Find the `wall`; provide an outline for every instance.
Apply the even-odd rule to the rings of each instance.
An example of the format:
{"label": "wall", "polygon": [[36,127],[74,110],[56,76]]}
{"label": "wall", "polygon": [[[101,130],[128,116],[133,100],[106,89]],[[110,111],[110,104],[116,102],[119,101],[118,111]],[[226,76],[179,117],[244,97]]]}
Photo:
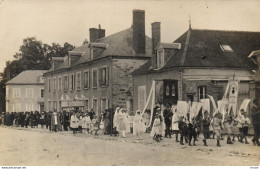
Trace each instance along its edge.
{"label": "wall", "polygon": [[[138,86],[146,86],[146,98],[148,99],[149,94],[151,89],[152,81],[154,80],[158,81],[166,79],[178,80],[179,82],[180,78],[179,75],[179,71],[177,70],[171,70],[173,71],[164,72],[152,73],[153,74],[135,75],[134,78],[134,110],[136,111],[138,108]],[[178,93],[180,96],[180,91]],[[150,109],[150,105],[149,103],[149,107]],[[157,92],[156,96],[158,94]],[[179,90],[179,87],[178,88]]]}
{"label": "wall", "polygon": [[134,88],[133,83],[133,78],[131,74],[134,70],[138,68],[142,65],[148,60],[146,59],[113,59],[113,85],[112,89],[113,97],[113,104],[114,108],[117,106],[126,107],[127,102],[130,102],[131,99],[133,99]]}
{"label": "wall", "polygon": [[[5,86],[9,89],[6,90],[7,101],[6,102],[6,112],[12,112],[13,110],[13,104],[20,104],[20,111],[26,112],[26,103],[32,103],[33,105],[33,111],[40,111],[40,106],[39,102],[43,102],[43,98],[41,98],[41,89],[44,89],[44,85],[42,84],[38,84],[40,85],[9,85]],[[13,98],[13,88],[20,88],[20,98]],[[26,98],[26,89],[28,88],[32,88],[33,92],[33,98]]]}
{"label": "wall", "polygon": [[[98,83],[97,88],[93,88],[92,85],[92,70],[96,68],[98,69],[98,75],[99,73],[99,69],[104,66],[108,66],[109,70],[109,76],[111,75],[111,65],[110,58],[105,58],[97,60],[96,60],[72,67],[67,69],[63,69],[58,71],[46,73],[44,76],[45,76],[45,110],[48,111],[53,111],[53,108],[54,109],[52,105],[54,101],[56,101],[58,105],[57,107],[57,111],[61,111],[61,108],[59,104],[62,100],[61,99],[63,96],[64,100],[67,96],[72,100],[70,101],[75,101],[76,96],[80,98],[83,96],[88,100],[89,107],[88,109],[89,111],[92,107],[93,102],[93,98],[97,98],[98,100],[98,113],[100,113],[100,108],[101,99],[107,99],[109,100],[108,107],[111,107],[112,103],[111,102],[112,97],[111,96],[111,78],[109,77],[109,86],[105,87],[100,87],[99,85],[99,81],[98,79]],[[64,75],[67,75],[69,77],[71,73],[74,73],[75,79],[75,89],[71,91],[69,86],[69,90],[65,91],[63,84],[60,91],[57,90],[58,82],[58,77],[61,76],[62,78],[62,82],[64,79]],[[53,91],[53,89],[50,93],[48,90],[48,79],[50,78],[53,80],[54,77],[56,77],[56,91]],[[85,71],[87,70],[89,71],[90,87],[87,89],[84,88],[84,71]],[[81,72],[81,85],[80,90],[76,88],[77,77],[77,72]],[[84,102],[84,111],[87,108],[85,100],[79,100],[80,102]],[[99,78],[99,74],[98,77]]]}

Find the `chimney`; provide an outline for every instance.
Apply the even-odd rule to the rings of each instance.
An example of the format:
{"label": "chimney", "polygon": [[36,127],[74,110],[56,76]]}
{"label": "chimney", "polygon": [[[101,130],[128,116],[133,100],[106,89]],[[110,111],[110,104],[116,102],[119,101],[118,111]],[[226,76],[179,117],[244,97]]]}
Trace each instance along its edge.
{"label": "chimney", "polygon": [[161,43],[161,37],[160,24],[162,23],[158,22],[155,22],[151,24],[152,30],[152,62],[151,64],[154,69],[156,66],[156,60],[157,62],[156,55],[157,55],[156,52],[156,47],[159,46],[157,45]]}
{"label": "chimney", "polygon": [[146,48],[145,41],[145,11],[143,10],[139,10],[135,9],[134,11],[133,9],[133,48],[136,54],[145,54],[145,46]]}
{"label": "chimney", "polygon": [[89,31],[90,42],[94,42],[99,39],[105,37],[105,29],[101,29],[101,25],[99,23],[99,28],[98,29],[96,28],[90,28]]}

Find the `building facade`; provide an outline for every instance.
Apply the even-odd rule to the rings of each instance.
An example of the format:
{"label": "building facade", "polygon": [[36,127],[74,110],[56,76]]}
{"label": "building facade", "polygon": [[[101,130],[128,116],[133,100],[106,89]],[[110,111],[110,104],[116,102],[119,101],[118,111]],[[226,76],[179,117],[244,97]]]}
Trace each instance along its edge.
{"label": "building facade", "polygon": [[142,10],[133,10],[133,25],[129,28],[106,37],[105,36],[105,30],[100,27],[98,29],[94,28],[90,28],[90,42],[69,52],[69,55],[63,58],[52,58],[52,68],[44,74],[45,80],[45,110],[49,111],[58,110],[56,111],[71,110],[83,110],[83,111],[92,109],[98,114],[105,109],[112,108],[119,106],[124,107],[130,110],[133,110],[133,79],[131,73],[142,65],[151,58],[152,49],[151,44],[151,38],[145,36],[145,12]]}
{"label": "building facade", "polygon": [[[190,29],[172,43],[162,43],[159,41],[152,46],[156,46],[152,59],[133,72],[134,80],[134,109],[142,109],[150,91],[153,79],[156,81],[156,98],[155,102],[161,104],[176,104],[178,100],[186,100],[198,101],[201,99],[208,98],[208,94],[214,97],[215,102],[222,99],[229,81],[235,80],[239,82],[238,95],[238,106],[242,104],[243,99],[256,98],[255,81],[255,72],[258,68],[257,64],[248,57],[251,52],[259,49],[260,43],[260,32],[254,32],[219,31],[211,30],[201,30],[188,28]],[[155,30],[151,38],[156,39],[160,39],[160,35]]]}
{"label": "building facade", "polygon": [[22,72],[18,75],[6,83],[6,112],[17,112],[36,111],[40,111],[38,112],[44,111],[44,83],[43,74],[47,71],[45,70],[28,70]]}

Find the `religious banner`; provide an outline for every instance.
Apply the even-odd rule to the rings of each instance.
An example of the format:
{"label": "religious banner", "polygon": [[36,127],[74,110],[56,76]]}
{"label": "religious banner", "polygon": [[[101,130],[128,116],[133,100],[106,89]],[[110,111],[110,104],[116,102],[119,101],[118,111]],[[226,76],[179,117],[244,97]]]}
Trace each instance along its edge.
{"label": "religious banner", "polygon": [[177,104],[177,112],[175,112],[179,115],[183,115],[186,116],[188,108],[188,105],[186,101],[178,101]]}
{"label": "religious banner", "polygon": [[214,99],[213,96],[209,95],[207,96],[210,98],[210,102],[211,101],[213,106],[214,112],[217,111],[217,107]]}
{"label": "religious banner", "polygon": [[230,81],[229,84],[229,112],[232,107],[233,112],[236,114],[237,110],[237,106],[238,92],[238,81]]}
{"label": "religious banner", "polygon": [[249,99],[244,99],[241,105],[239,111],[239,115],[241,111],[243,108],[245,112],[247,112],[248,106],[251,100]]}

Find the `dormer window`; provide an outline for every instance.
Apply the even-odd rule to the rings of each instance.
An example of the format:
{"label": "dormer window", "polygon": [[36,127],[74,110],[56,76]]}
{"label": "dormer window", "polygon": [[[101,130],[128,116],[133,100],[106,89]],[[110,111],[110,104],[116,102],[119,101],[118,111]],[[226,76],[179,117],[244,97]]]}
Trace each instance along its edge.
{"label": "dormer window", "polygon": [[164,64],[164,59],[165,61],[164,56],[164,50],[162,49],[158,50],[157,51],[157,68],[161,68]]}
{"label": "dormer window", "polygon": [[219,46],[221,47],[219,48],[221,48],[223,52],[233,52],[232,48],[228,45],[223,44]]}

